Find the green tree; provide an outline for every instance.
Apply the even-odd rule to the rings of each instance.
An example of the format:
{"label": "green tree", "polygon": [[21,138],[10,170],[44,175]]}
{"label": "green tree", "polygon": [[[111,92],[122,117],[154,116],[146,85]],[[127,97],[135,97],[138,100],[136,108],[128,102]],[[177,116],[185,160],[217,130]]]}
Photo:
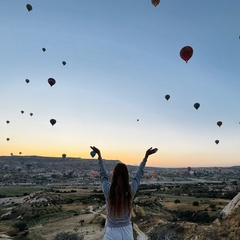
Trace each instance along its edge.
{"label": "green tree", "polygon": [[191,204],[194,206],[199,206],[199,202],[197,201],[195,201]]}
{"label": "green tree", "polygon": [[192,217],[193,222],[208,223],[210,222],[210,217],[207,211],[198,211],[194,213]]}
{"label": "green tree", "polygon": [[212,203],[208,206],[214,211],[215,209],[216,211],[216,204]]}
{"label": "green tree", "polygon": [[182,202],[178,199],[177,198],[174,202],[175,204],[180,203]]}

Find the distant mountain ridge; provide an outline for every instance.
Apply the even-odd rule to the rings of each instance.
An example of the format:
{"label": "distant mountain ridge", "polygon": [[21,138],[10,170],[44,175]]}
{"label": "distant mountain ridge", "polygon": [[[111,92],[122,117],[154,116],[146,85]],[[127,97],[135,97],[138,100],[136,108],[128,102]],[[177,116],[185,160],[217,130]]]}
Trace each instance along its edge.
{"label": "distant mountain ridge", "polygon": [[[40,159],[45,160],[43,159],[50,160],[48,159],[57,160],[66,160],[64,161],[71,160],[86,160],[95,161],[98,159],[96,158],[90,158],[72,157],[68,157],[64,158],[60,156],[58,157],[47,156],[31,155],[13,155],[11,156],[0,156],[0,162],[1,164],[1,160],[5,160],[9,159],[16,160],[22,159],[21,160],[32,158],[33,159]],[[221,168],[228,169],[232,168],[236,169],[240,169],[240,166],[236,166],[222,167],[221,166],[207,167],[202,166],[200,167],[193,167],[194,169],[209,168],[207,169]],[[161,167],[149,166],[145,166],[148,168],[152,168],[171,169],[186,169],[186,167]],[[121,162],[121,160],[108,159],[102,158],[108,162],[109,161],[115,162],[113,163]],[[129,166],[134,167],[138,167],[138,165],[134,165],[126,164]]]}

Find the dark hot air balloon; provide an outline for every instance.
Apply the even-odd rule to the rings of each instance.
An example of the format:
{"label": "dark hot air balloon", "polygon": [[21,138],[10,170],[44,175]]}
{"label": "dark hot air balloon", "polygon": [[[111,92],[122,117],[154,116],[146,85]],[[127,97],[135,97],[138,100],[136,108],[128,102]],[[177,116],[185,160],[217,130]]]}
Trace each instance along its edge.
{"label": "dark hot air balloon", "polygon": [[193,50],[192,47],[188,46],[186,46],[182,48],[180,52],[180,57],[187,63],[190,58],[191,58],[193,54]]}
{"label": "dark hot air balloon", "polygon": [[10,122],[11,121],[7,120],[6,123],[9,124]]}
{"label": "dark hot air balloon", "polygon": [[199,103],[195,103],[194,106],[195,109],[197,110],[200,106],[200,104]]}
{"label": "dark hot air balloon", "polygon": [[42,48],[42,51],[45,52],[46,50],[46,48]]}
{"label": "dark hot air balloon", "polygon": [[136,120],[139,121],[139,119]]}
{"label": "dark hot air balloon", "polygon": [[66,62],[64,61],[61,62],[63,63],[61,64],[66,65]]}
{"label": "dark hot air balloon", "polygon": [[26,7],[28,11],[31,11],[32,10],[32,6],[30,4],[26,4]]}
{"label": "dark hot air balloon", "polygon": [[62,154],[62,158],[66,158],[66,154]]}
{"label": "dark hot air balloon", "polygon": [[21,113],[23,114],[24,112],[22,109]]}
{"label": "dark hot air balloon", "polygon": [[50,78],[49,77],[48,82],[50,84],[51,88],[56,82],[54,78]]}
{"label": "dark hot air balloon", "polygon": [[50,119],[50,124],[51,122],[52,126],[56,124],[57,121],[54,119]]}
{"label": "dark hot air balloon", "polygon": [[156,7],[160,2],[160,0],[151,0],[152,4]]}
{"label": "dark hot air balloon", "polygon": [[92,157],[93,159],[95,157],[96,153],[93,151],[91,151],[90,154]]}
{"label": "dark hot air balloon", "polygon": [[219,142],[219,140],[215,140],[215,143],[218,144]]}
{"label": "dark hot air balloon", "polygon": [[27,84],[28,83],[31,81],[28,79],[25,80]]}
{"label": "dark hot air balloon", "polygon": [[19,152],[20,156],[22,153],[23,152]]}
{"label": "dark hot air balloon", "polygon": [[30,113],[30,116],[33,116],[33,113]]}
{"label": "dark hot air balloon", "polygon": [[222,124],[222,121],[218,121],[217,124],[220,128]]}
{"label": "dark hot air balloon", "polygon": [[170,99],[170,95],[165,95],[165,99],[168,100]]}
{"label": "dark hot air balloon", "polygon": [[6,138],[7,141],[11,140],[9,139],[11,138]]}

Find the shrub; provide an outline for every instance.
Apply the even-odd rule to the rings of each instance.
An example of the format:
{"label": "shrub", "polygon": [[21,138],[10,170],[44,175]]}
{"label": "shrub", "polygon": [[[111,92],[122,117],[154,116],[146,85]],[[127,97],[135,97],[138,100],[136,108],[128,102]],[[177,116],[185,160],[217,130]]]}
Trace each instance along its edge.
{"label": "shrub", "polygon": [[210,217],[207,211],[198,211],[194,213],[192,217],[192,220],[195,222],[205,223],[209,223],[210,221]]}
{"label": "shrub", "polygon": [[184,229],[182,226],[175,224],[165,224],[156,227],[152,229],[148,236],[149,238],[149,240],[181,240],[183,239]]}
{"label": "shrub", "polygon": [[13,227],[18,229],[20,231],[25,231],[23,230],[27,229],[27,222],[25,221],[21,221],[16,223],[13,225]]}
{"label": "shrub", "polygon": [[83,226],[83,224],[85,221],[83,219],[78,222],[82,225],[80,226]]}
{"label": "shrub", "polygon": [[177,198],[174,202],[175,204],[180,203],[182,202],[178,199]]}
{"label": "shrub", "polygon": [[190,221],[192,220],[192,217],[195,212],[196,211],[188,210],[179,210],[177,213],[177,215],[181,220]]}
{"label": "shrub", "polygon": [[199,206],[199,202],[197,201],[195,201],[191,204],[194,206]]}
{"label": "shrub", "polygon": [[74,203],[74,200],[72,198],[68,198],[68,200],[67,198],[65,202],[68,204],[70,204]]}
{"label": "shrub", "polygon": [[105,223],[106,219],[104,217],[101,222],[101,226],[104,227],[105,225]]}
{"label": "shrub", "polygon": [[215,210],[216,208],[216,204],[211,203],[209,206],[212,210]]}
{"label": "shrub", "polygon": [[80,235],[76,233],[68,232],[62,232],[60,233],[59,233],[55,236],[53,240],[84,240],[84,236]]}

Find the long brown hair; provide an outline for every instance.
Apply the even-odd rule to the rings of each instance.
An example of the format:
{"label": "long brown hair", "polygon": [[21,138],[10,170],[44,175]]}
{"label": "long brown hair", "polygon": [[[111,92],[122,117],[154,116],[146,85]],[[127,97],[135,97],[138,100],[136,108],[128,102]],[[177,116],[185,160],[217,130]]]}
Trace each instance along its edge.
{"label": "long brown hair", "polygon": [[129,175],[128,170],[126,165],[122,163],[117,163],[115,167],[114,167],[111,184],[110,188],[109,201],[110,211],[110,215],[114,216],[115,217],[119,217],[121,212],[121,210],[123,207],[126,211],[127,208],[130,213],[131,209],[132,201],[132,197],[131,188],[129,182]]}

